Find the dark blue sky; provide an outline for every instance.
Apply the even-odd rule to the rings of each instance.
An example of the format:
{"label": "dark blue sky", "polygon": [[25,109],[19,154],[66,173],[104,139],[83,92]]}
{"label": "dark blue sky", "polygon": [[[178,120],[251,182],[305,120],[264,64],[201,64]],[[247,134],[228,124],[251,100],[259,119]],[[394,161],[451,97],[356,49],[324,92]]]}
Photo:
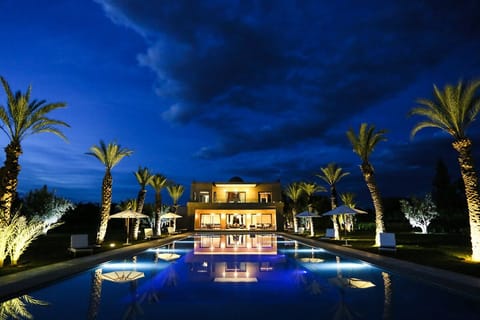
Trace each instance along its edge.
{"label": "dark blue sky", "polygon": [[[50,134],[31,136],[24,140],[19,189],[20,194],[46,184],[60,195],[76,201],[99,201],[104,168],[99,161],[85,153],[102,139],[107,142],[114,140],[135,152],[113,169],[114,186],[113,197],[116,202],[136,197],[139,187],[133,174],[142,165],[188,187],[192,181],[225,181],[236,175],[248,181],[281,181],[284,185],[297,180],[321,182],[315,175],[332,160],[350,173],[338,187],[340,192],[358,193],[359,206],[370,206],[367,190],[359,170],[360,161],[353,152],[345,133],[351,126],[357,130],[361,122],[373,123],[378,129],[388,129],[387,141],[379,144],[371,159],[376,171],[380,191],[386,196],[405,196],[429,192],[436,162],[441,156],[448,165],[452,179],[459,175],[450,137],[436,130],[422,130],[413,141],[409,136],[416,119],[406,117],[418,97],[431,98],[433,83],[440,86],[480,77],[480,1],[271,1],[150,1],[2,0],[0,4],[0,72],[15,90],[24,90],[31,84],[34,98],[66,102],[68,107],[55,113],[55,117],[70,124],[71,128],[65,130],[69,144]],[[478,159],[480,123],[476,123],[470,129]],[[0,93],[0,104],[6,105],[3,89]],[[0,146],[6,146],[6,137],[0,134]],[[154,199],[151,188],[147,197]]]}

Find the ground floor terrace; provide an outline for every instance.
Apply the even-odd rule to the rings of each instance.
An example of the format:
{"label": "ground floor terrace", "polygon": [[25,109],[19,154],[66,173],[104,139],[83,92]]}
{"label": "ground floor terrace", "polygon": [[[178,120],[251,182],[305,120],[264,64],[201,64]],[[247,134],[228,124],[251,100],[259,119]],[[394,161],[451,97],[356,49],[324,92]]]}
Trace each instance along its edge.
{"label": "ground floor terrace", "polygon": [[273,231],[277,230],[276,209],[196,209],[194,217],[194,230],[252,230],[256,231],[258,230]]}

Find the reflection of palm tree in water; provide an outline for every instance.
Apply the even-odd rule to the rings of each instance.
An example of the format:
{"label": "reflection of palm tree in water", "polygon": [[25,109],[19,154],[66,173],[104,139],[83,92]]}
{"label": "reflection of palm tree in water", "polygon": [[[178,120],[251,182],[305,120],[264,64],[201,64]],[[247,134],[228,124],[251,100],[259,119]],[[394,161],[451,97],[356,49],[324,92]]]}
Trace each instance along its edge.
{"label": "reflection of palm tree in water", "polygon": [[382,272],[382,276],[384,281],[384,306],[383,319],[391,319],[391,306],[392,292],[390,275],[386,272]]}
{"label": "reflection of palm tree in water", "polygon": [[307,291],[309,294],[314,295],[318,295],[322,293],[323,292],[322,288],[319,283],[315,277],[311,275],[306,271],[301,268],[297,267],[294,271],[294,280],[298,287]]}
{"label": "reflection of palm tree in water", "polygon": [[97,319],[100,303],[101,298],[102,280],[102,269],[100,268],[95,270],[92,274],[91,291],[90,295],[90,299],[88,313],[88,319],[91,320]]}
{"label": "reflection of palm tree in water", "polygon": [[337,278],[335,282],[338,287],[339,299],[338,303],[335,306],[335,311],[333,319],[338,320],[359,318],[358,314],[350,310],[350,308],[347,303],[345,297],[345,290],[347,286],[348,279],[343,278],[343,274],[342,274],[340,257],[336,255],[337,273]]}
{"label": "reflection of palm tree in water", "polygon": [[147,282],[148,286],[147,290],[145,292],[142,296],[141,298],[143,301],[146,297],[148,303],[155,303],[159,301],[159,299],[157,293],[157,287],[154,285],[155,283],[154,279],[156,278],[158,271],[158,264],[159,258],[157,253],[155,253],[154,256],[154,264],[155,266],[151,272],[150,281]]}
{"label": "reflection of palm tree in water", "polygon": [[143,302],[144,296],[139,296],[138,291],[138,280],[135,280],[130,282],[130,292],[129,301],[130,303],[126,310],[124,314],[123,319],[137,319],[137,316],[141,315],[145,314],[144,313],[141,307],[141,303]]}
{"label": "reflection of palm tree in water", "polygon": [[[297,263],[297,267],[295,271],[295,275],[297,284],[304,287],[307,292],[313,295],[318,295],[323,292],[323,288],[313,274],[308,272],[304,270],[299,267],[299,263]],[[311,250],[311,257],[305,257],[297,259],[297,261],[301,261],[303,263],[314,264],[321,263],[325,260],[315,257],[315,250],[313,247]]]}
{"label": "reflection of palm tree in water", "polygon": [[171,263],[165,271],[165,276],[163,284],[164,287],[173,287],[177,286],[178,274],[176,270],[175,269],[175,263]]}
{"label": "reflection of palm tree in water", "polygon": [[158,262],[165,259],[160,259],[158,253],[154,253],[154,262],[156,266],[155,271],[151,273],[151,280],[147,282],[149,288],[142,294],[138,300],[142,302],[146,299],[148,303],[156,303],[160,300],[158,296],[159,290],[162,287],[173,287],[177,285],[178,275],[176,271],[174,266],[175,262],[172,261],[167,268],[163,269],[159,275],[158,272]]}
{"label": "reflection of palm tree in water", "polygon": [[24,295],[19,297],[0,303],[0,319],[32,319],[34,318],[31,313],[27,309],[27,305],[38,305],[45,306],[50,303],[43,301],[35,299],[28,295]]}
{"label": "reflection of palm tree in water", "polygon": [[[140,296],[138,293],[138,279],[134,279],[136,280],[130,281],[130,295],[128,298],[130,303],[126,310],[124,314],[123,319],[136,319],[138,315],[143,315],[143,311],[140,305],[143,301],[145,297],[144,295]],[[136,270],[137,256],[132,257],[133,266],[135,266],[134,270]]]}

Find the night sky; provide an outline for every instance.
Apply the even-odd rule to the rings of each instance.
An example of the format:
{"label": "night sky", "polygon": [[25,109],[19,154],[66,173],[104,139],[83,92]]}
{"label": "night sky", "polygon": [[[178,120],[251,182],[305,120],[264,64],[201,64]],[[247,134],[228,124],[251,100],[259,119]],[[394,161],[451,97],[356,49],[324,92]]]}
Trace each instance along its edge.
{"label": "night sky", "polygon": [[[432,98],[433,83],[442,86],[480,77],[480,2],[475,0],[387,1],[272,1],[194,1],[152,1],[2,0],[0,4],[0,73],[14,89],[24,91],[32,84],[32,98],[66,102],[67,108],[55,111],[51,116],[72,125],[63,131],[69,139],[68,143],[51,134],[28,136],[23,142],[18,191],[22,194],[45,184],[58,195],[79,202],[99,202],[104,165],[85,153],[101,140],[114,141],[135,152],[113,169],[113,200],[117,202],[136,197],[139,187],[133,173],[140,165],[187,187],[186,194],[192,181],[226,181],[237,175],[249,182],[281,181],[283,185],[296,181],[324,182],[314,175],[330,162],[335,162],[350,174],[338,186],[338,192],[356,192],[359,206],[370,206],[367,189],[359,169],[360,160],[353,152],[345,133],[350,128],[357,130],[362,122],[374,124],[376,128],[388,130],[387,141],[379,144],[371,157],[380,191],[385,196],[423,195],[430,191],[436,163],[441,158],[447,164],[452,180],[460,176],[451,137],[435,129],[422,129],[412,141],[409,133],[419,118],[406,117],[418,98]],[[476,122],[467,133],[473,139],[476,159],[480,159],[480,123]],[[2,148],[8,143],[6,135],[0,134]],[[6,104],[3,88],[0,92],[0,104]],[[153,189],[149,188],[147,201],[153,201]]]}

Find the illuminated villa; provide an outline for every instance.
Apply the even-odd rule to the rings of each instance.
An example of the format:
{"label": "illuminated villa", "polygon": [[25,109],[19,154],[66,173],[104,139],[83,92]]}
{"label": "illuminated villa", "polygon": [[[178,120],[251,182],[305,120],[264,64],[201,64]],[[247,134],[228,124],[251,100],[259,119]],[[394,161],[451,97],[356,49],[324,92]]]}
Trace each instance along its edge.
{"label": "illuminated villa", "polygon": [[241,230],[268,231],[275,231],[283,228],[283,209],[284,205],[282,201],[280,182],[266,183],[247,183],[238,177],[233,177],[227,182],[192,182],[190,192],[190,200],[187,204],[187,216],[193,219],[194,230],[228,230],[237,231]]}

